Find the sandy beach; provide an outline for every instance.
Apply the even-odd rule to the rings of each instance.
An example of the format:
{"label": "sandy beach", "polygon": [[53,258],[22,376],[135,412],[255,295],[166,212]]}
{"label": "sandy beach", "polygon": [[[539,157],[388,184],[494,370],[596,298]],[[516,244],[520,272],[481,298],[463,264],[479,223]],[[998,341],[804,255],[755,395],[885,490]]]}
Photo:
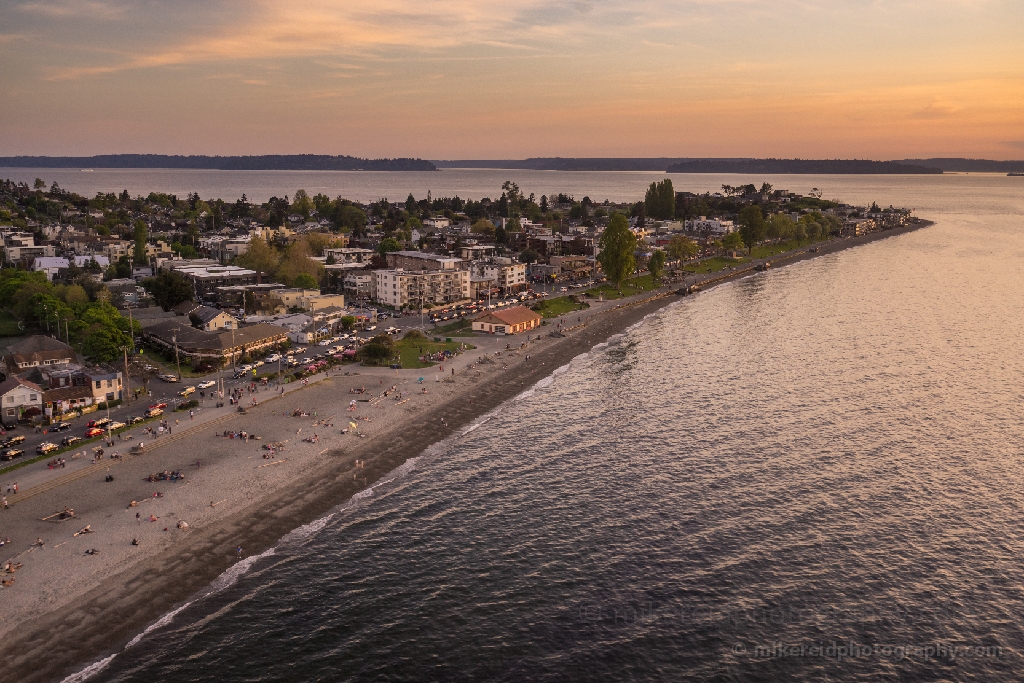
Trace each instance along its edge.
{"label": "sandy beach", "polygon": [[[19,480],[21,493],[8,495],[10,510],[0,510],[0,536],[12,539],[2,550],[2,560],[23,564],[13,575],[15,584],[0,591],[0,634],[7,640],[2,660],[7,677],[20,681],[57,681],[98,659],[116,653],[147,626],[194,595],[243,558],[257,556],[293,530],[320,517],[433,444],[462,431],[478,417],[502,405],[578,355],[679,298],[671,288],[616,302],[606,302],[564,318],[562,332],[555,335],[558,320],[530,336],[463,338],[475,347],[441,368],[400,371],[352,366],[313,377],[307,387],[294,382],[283,395],[269,387],[242,399],[246,407],[254,397],[260,404],[241,414],[232,408],[204,409],[192,421],[186,412],[171,434],[146,443],[146,453],[92,465],[81,460],[66,470],[27,469],[0,480],[0,487]],[[902,229],[820,244],[817,252],[802,249],[771,261],[782,266],[931,225],[923,221]],[[750,268],[701,278],[714,284],[750,275]],[[149,474],[179,470],[185,477],[177,481],[147,481]],[[72,519],[48,518],[68,506],[76,512]],[[268,458],[264,445],[283,443],[285,449]],[[132,443],[146,439],[137,433],[134,440],[111,448],[125,454]],[[247,432],[249,440],[224,437],[226,431]],[[315,433],[317,444],[303,441]]]}

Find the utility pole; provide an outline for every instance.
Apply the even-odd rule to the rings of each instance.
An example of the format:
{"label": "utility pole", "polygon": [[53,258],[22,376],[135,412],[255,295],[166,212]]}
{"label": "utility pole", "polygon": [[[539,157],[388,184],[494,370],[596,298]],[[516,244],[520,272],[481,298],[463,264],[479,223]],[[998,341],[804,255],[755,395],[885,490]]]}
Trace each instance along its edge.
{"label": "utility pole", "polygon": [[176,333],[179,328],[175,328],[175,332],[172,338],[175,348],[175,353],[177,368],[177,376],[179,381],[181,380],[180,363],[179,355],[178,346],[176,339]]}
{"label": "utility pole", "polygon": [[131,394],[130,389],[129,370],[128,366],[127,347],[123,347],[124,353],[124,368],[125,368],[122,397],[126,404],[128,403]]}

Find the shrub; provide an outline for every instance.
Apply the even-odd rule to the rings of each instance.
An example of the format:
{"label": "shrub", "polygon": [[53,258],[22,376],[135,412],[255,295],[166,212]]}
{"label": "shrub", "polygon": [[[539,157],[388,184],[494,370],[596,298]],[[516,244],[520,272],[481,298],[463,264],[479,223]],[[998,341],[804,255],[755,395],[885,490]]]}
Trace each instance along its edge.
{"label": "shrub", "polygon": [[403,337],[403,339],[418,341],[421,340],[426,341],[426,336],[419,330],[414,329],[407,332]]}

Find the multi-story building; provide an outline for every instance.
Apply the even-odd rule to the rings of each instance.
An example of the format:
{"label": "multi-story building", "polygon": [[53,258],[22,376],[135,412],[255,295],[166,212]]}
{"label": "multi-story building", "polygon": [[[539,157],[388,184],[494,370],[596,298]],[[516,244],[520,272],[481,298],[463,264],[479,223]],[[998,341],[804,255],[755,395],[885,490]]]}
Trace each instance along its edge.
{"label": "multi-story building", "polygon": [[359,298],[364,298],[371,299],[375,298],[376,286],[376,281],[373,271],[360,270],[359,271],[351,272],[345,274],[343,282],[343,287],[346,294]]}
{"label": "multi-story building", "polygon": [[26,260],[41,257],[54,257],[56,248],[52,245],[35,245],[34,233],[8,232],[3,234],[3,244],[5,259],[8,263],[22,260]]}
{"label": "multi-story building", "polygon": [[486,278],[494,280],[496,287],[504,294],[509,294],[527,289],[526,264],[518,263],[509,265],[491,264],[483,264],[480,269],[482,275]]}
{"label": "multi-story building", "polygon": [[428,303],[435,305],[444,305],[470,299],[470,271],[459,270],[409,271],[398,268],[394,269],[374,271],[376,291],[375,300],[393,308],[420,307]]}
{"label": "multi-story building", "polygon": [[196,297],[201,300],[214,300],[218,288],[229,286],[252,285],[257,284],[257,275],[255,271],[233,266],[214,265],[212,261],[197,260],[191,261],[184,260],[170,262],[164,265],[192,280]]}
{"label": "multi-story building", "polygon": [[464,262],[459,258],[416,251],[398,251],[388,253],[386,257],[389,268],[410,271],[452,271],[459,270]]}
{"label": "multi-story building", "polygon": [[736,227],[733,220],[709,219],[702,215],[699,219],[689,220],[685,221],[685,229],[690,232],[697,233],[709,233],[715,235],[724,235],[735,231]]}
{"label": "multi-story building", "polygon": [[344,247],[342,248],[328,248],[323,250],[323,257],[329,257],[333,256],[336,264],[369,264],[375,252],[370,249],[351,247]]}

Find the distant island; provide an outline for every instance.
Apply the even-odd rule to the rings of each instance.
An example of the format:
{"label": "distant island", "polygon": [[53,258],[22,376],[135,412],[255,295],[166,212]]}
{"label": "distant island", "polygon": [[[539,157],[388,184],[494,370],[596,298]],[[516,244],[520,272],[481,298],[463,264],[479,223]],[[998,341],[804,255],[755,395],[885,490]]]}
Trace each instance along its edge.
{"label": "distant island", "polygon": [[1024,172],[1024,160],[997,161],[993,160],[958,158],[932,158],[930,159],[908,159],[897,162],[903,164],[933,166],[941,169],[946,172],[1004,173]]}
{"label": "distant island", "polygon": [[437,168],[485,168],[509,170],[606,171],[638,171],[680,173],[745,173],[768,174],[940,174],[944,169],[911,164],[907,162],[860,160],[839,160],[724,158],[555,158],[530,158],[522,160],[460,160],[432,161]]}
{"label": "distant island", "polygon": [[365,159],[342,155],[338,156],[305,154],[295,155],[213,156],[198,155],[114,154],[80,157],[19,156],[0,157],[0,167],[61,168],[122,168],[240,170],[331,170],[354,171],[437,171],[436,166],[427,160],[409,158],[379,159]]}

